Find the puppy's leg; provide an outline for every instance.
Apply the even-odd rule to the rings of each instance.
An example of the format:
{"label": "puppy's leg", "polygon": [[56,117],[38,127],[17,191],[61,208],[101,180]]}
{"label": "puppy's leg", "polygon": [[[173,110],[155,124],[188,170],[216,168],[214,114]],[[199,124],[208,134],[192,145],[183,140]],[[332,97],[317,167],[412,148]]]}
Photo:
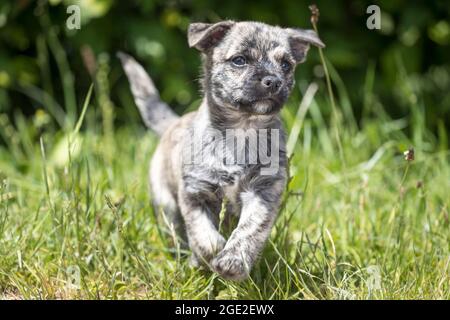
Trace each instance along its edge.
{"label": "puppy's leg", "polygon": [[189,245],[194,255],[193,260],[190,262],[195,265],[201,263],[207,264],[220,250],[222,250],[226,242],[223,236],[217,231],[218,219],[217,220],[218,213],[215,207],[206,203],[199,203],[197,198],[192,198],[184,192],[180,192],[179,201],[180,208],[184,221]]}
{"label": "puppy's leg", "polygon": [[184,232],[183,223],[178,207],[174,199],[169,190],[161,186],[160,188],[152,190],[153,202],[153,207],[156,214],[163,214],[165,217],[165,221],[169,224],[168,227],[174,230],[182,242],[181,243],[182,248],[186,247],[186,237]]}
{"label": "puppy's leg", "polygon": [[238,225],[231,235],[223,250],[212,260],[211,265],[214,271],[218,273],[224,278],[232,280],[242,280],[248,277],[250,271],[261,252],[269,236],[274,222],[278,212],[279,202],[282,193],[278,190],[272,190],[271,196],[271,200],[257,192],[251,191],[241,193],[242,207],[241,216]]}
{"label": "puppy's leg", "polygon": [[156,214],[160,213],[165,215],[166,219],[165,220],[172,225],[167,227],[173,228],[182,241],[181,242],[182,249],[187,246],[186,236],[183,223],[176,199],[176,192],[170,188],[167,165],[166,161],[164,157],[163,149],[158,147],[155,152],[150,165],[149,178],[151,190],[153,206]]}

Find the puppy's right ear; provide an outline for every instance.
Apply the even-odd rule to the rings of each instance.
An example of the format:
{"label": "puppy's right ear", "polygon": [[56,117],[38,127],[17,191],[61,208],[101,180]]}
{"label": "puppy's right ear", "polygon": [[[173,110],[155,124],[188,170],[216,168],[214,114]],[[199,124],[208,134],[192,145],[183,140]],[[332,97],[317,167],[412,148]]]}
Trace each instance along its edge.
{"label": "puppy's right ear", "polygon": [[318,36],[314,30],[296,29],[288,28],[284,30],[286,30],[289,35],[289,41],[292,51],[292,53],[297,63],[301,63],[305,61],[307,53],[311,44],[315,46],[324,49],[325,45]]}
{"label": "puppy's right ear", "polygon": [[188,43],[190,47],[196,47],[199,51],[204,52],[218,44],[223,38],[229,30],[235,23],[234,21],[223,21],[214,24],[200,23],[193,23],[189,25],[188,32]]}

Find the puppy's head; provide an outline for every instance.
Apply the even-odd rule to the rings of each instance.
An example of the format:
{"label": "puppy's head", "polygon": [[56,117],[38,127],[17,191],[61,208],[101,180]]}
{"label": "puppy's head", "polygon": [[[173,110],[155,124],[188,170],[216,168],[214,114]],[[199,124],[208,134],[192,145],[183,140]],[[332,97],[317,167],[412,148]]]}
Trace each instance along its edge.
{"label": "puppy's head", "polygon": [[194,23],[189,26],[188,35],[188,42],[190,47],[195,47],[204,54],[205,60],[205,92],[215,105],[220,108],[236,110],[257,115],[267,115],[277,113],[286,101],[294,85],[294,72],[296,65],[305,60],[310,44],[320,47],[325,47],[314,31],[307,30],[277,27],[255,22],[245,22],[223,21],[216,24]]}

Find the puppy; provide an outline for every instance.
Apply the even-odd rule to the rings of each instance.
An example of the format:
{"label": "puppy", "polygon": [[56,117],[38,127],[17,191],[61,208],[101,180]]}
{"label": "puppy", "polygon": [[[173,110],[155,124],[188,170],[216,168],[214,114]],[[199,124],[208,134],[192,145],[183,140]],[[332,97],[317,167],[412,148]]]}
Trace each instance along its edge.
{"label": "puppy", "polygon": [[[194,23],[188,27],[188,44],[201,52],[203,60],[203,100],[198,110],[179,117],[162,101],[151,79],[140,65],[127,54],[118,53],[129,81],[134,98],[146,125],[162,137],[151,161],[150,181],[155,208],[164,212],[181,233],[185,232],[194,263],[205,263],[224,278],[234,280],[245,280],[263,248],[276,218],[286,181],[286,165],[285,136],[279,114],[294,85],[294,72],[296,65],[304,61],[311,44],[320,47],[325,47],[314,31],[279,27],[256,22],[223,21],[214,24]],[[225,198],[225,215],[239,215],[239,222],[227,241],[219,231],[219,216]]]}

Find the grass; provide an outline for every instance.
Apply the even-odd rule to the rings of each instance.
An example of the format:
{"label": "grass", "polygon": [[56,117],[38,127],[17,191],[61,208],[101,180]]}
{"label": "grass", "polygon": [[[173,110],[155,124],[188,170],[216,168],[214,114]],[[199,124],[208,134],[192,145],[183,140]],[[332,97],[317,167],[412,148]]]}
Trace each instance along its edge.
{"label": "grass", "polygon": [[[369,64],[366,81],[363,85],[364,103],[363,118],[356,123],[344,84],[330,64],[331,77],[337,88],[337,101],[331,106],[323,87],[306,90],[308,101],[299,108],[293,101],[284,109],[282,115],[290,136],[290,180],[279,217],[263,255],[251,274],[251,279],[240,283],[226,281],[207,271],[190,268],[185,252],[171,243],[177,243],[172,231],[152,209],[147,184],[148,163],[158,139],[136,122],[114,129],[108,83],[103,80],[96,83],[94,100],[88,93],[77,119],[63,120],[61,108],[46,95],[48,103],[31,118],[26,118],[18,111],[13,118],[0,113],[0,135],[4,142],[0,147],[0,298],[5,299],[352,299],[450,299],[450,237],[449,226],[450,152],[440,143],[445,137],[435,137],[425,129],[420,93],[411,91],[406,73],[402,93],[419,95],[410,105],[413,112],[401,119],[390,119],[373,90],[375,67]],[[415,149],[415,160],[406,162],[403,153],[412,145]],[[71,84],[65,81],[70,92],[64,97],[73,103]],[[337,114],[328,125],[326,109]],[[62,55],[59,62],[62,71],[67,67]],[[60,50],[56,39],[52,39],[54,52]],[[75,111],[70,107],[66,117]]]}

